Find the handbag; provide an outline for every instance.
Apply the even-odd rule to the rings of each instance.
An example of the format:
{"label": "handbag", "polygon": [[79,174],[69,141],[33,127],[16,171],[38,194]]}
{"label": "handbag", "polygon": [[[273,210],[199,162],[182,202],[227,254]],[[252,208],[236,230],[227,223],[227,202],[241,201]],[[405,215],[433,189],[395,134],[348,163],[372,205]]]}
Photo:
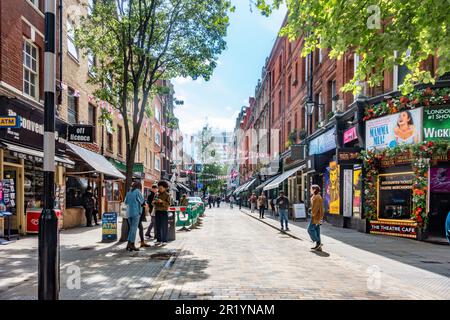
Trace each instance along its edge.
{"label": "handbag", "polygon": [[127,219],[128,217],[128,205],[124,202],[123,201],[120,205],[120,217]]}

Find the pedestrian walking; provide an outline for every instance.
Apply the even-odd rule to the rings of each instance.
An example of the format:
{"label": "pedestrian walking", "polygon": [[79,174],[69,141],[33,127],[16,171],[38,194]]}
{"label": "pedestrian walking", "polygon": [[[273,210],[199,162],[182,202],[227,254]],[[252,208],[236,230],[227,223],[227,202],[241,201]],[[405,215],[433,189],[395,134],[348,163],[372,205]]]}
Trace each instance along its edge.
{"label": "pedestrian walking", "polygon": [[221,207],[220,206],[221,201],[221,197],[219,196],[216,197],[217,208]]}
{"label": "pedestrian walking", "polygon": [[155,219],[155,215],[153,202],[155,197],[158,190],[158,189],[157,185],[152,185],[151,190],[147,198],[147,203],[150,214],[150,218],[151,218],[150,224],[145,234],[148,238],[152,238],[151,234],[152,228],[155,236],[156,233],[155,230],[155,224],[156,226]]}
{"label": "pedestrian walking", "polygon": [[230,208],[233,209],[233,204],[235,200],[234,196],[232,194],[229,198]]}
{"label": "pedestrian walking", "polygon": [[311,185],[311,192],[312,195],[311,200],[311,220],[308,227],[308,232],[310,236],[312,241],[317,244],[310,250],[322,251],[322,246],[320,234],[320,227],[324,215],[323,200],[320,194],[320,187],[317,185]]}
{"label": "pedestrian walking", "polygon": [[273,217],[276,217],[275,206],[274,200],[275,199],[271,198],[270,201],[271,215],[272,213]]}
{"label": "pedestrian walking", "polygon": [[167,245],[168,225],[168,210],[171,204],[171,200],[170,196],[167,191],[169,187],[168,183],[165,181],[160,181],[158,184],[158,192],[153,202],[155,207],[156,236],[157,240],[156,245]]}
{"label": "pedestrian walking", "polygon": [[212,196],[210,196],[212,195],[208,196],[208,201],[209,209],[213,208],[212,207]]}
{"label": "pedestrian walking", "polygon": [[125,202],[128,208],[127,213],[127,217],[129,225],[128,240],[127,251],[140,251],[135,246],[136,235],[138,227],[142,212],[142,206],[145,201],[143,196],[141,192],[142,186],[140,181],[134,182],[131,190],[127,193],[125,198]]}
{"label": "pedestrian walking", "polygon": [[251,208],[251,213],[252,213],[256,210],[257,202],[257,197],[255,193],[252,193],[252,194],[249,199],[250,204]]}
{"label": "pedestrian walking", "polygon": [[278,208],[278,212],[280,217],[281,229],[283,231],[289,231],[288,224],[288,217],[289,199],[285,196],[284,191],[280,191],[280,196],[276,199],[275,204]]}
{"label": "pedestrian walking", "polygon": [[265,193],[260,193],[262,194],[258,197],[259,215],[260,219],[264,219],[264,215],[266,206],[266,198],[264,194]]}
{"label": "pedestrian walking", "polygon": [[238,195],[237,200],[239,206],[239,210],[243,209],[242,208],[242,198],[243,197],[239,196]]}
{"label": "pedestrian walking", "polygon": [[[95,200],[92,191],[92,187],[88,186],[82,198],[82,204],[85,210],[86,222],[86,227],[92,227],[92,224],[93,212],[95,208]],[[97,220],[95,217],[95,224],[98,225]]]}

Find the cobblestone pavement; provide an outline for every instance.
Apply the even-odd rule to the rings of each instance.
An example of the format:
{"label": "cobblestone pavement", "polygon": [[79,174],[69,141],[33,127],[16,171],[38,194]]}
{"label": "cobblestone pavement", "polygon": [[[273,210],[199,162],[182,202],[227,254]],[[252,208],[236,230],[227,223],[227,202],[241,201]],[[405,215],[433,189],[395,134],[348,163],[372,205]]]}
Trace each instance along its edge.
{"label": "cobblestone pavement", "polygon": [[[61,232],[60,240],[61,270],[61,286],[60,299],[82,299],[86,300],[101,299],[143,299],[142,295],[143,289],[149,288],[154,280],[168,262],[171,256],[177,254],[175,245],[181,245],[182,239],[164,248],[150,248],[133,253],[125,252],[126,243],[101,243],[101,227],[94,228],[78,228]],[[37,299],[37,237],[29,236],[11,244],[0,246],[0,299]],[[77,286],[76,276],[78,272],[80,276],[80,286]]]}
{"label": "cobblestone pavement", "polygon": [[[449,247],[390,237],[368,235],[349,230],[323,225],[324,253],[314,253],[309,250],[312,245],[305,230],[305,223],[291,224],[290,236],[277,230],[278,222],[269,218],[261,220],[245,211],[224,207],[207,211],[201,226],[190,232],[178,232],[176,241],[163,248],[152,248],[131,254],[124,251],[125,244],[100,242],[101,228],[68,230],[61,233],[61,299],[300,299],[450,299],[450,252]],[[0,299],[35,299],[37,294],[37,237],[28,237],[8,245],[0,246]],[[81,285],[79,289],[70,287],[74,284],[72,276],[79,269],[81,276]]]}
{"label": "cobblestone pavement", "polygon": [[[193,236],[186,239],[181,252],[172,267],[162,271],[148,292],[148,298],[153,299],[446,299],[450,298],[449,269],[450,263],[449,248],[403,239],[373,236],[336,228],[332,231],[338,234],[343,232],[346,242],[325,235],[326,246],[323,253],[310,252],[311,244],[303,227],[291,226],[298,239],[294,239],[274,228],[279,225],[275,220],[265,219],[263,223],[237,209],[220,208],[207,211],[207,216],[204,220],[204,227]],[[436,258],[432,250],[436,250],[443,267],[435,272],[415,267],[412,262],[415,259],[425,259],[427,255]],[[399,242],[401,257],[383,257],[382,252],[376,252],[371,245],[376,246],[381,250],[388,247],[389,256]],[[423,279],[421,284],[410,279]],[[414,254],[417,249],[421,254]]]}

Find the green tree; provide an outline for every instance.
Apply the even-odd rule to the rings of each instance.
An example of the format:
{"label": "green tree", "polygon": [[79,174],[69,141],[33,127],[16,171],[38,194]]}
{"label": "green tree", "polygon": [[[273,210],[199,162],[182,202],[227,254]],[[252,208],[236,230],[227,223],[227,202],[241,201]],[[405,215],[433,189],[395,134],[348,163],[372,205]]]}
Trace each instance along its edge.
{"label": "green tree", "polygon": [[203,164],[203,169],[199,177],[200,182],[204,185],[203,191],[209,190],[207,191],[211,194],[220,194],[222,191],[224,183],[227,179],[222,179],[221,177],[226,175],[227,170],[225,166],[217,163],[209,163],[204,165]]}
{"label": "green tree", "polygon": [[[361,91],[357,81],[367,81],[370,86],[375,86],[382,81],[384,71],[393,69],[394,65],[406,65],[410,72],[401,88],[404,93],[410,92],[416,83],[434,83],[437,77],[441,76],[450,71],[450,59],[449,0],[375,0],[371,1],[361,0],[271,0],[250,0],[261,10],[264,15],[269,15],[274,9],[278,9],[282,4],[286,4],[289,11],[287,25],[281,30],[281,35],[294,39],[304,36],[306,40],[302,55],[306,55],[318,47],[330,49],[330,58],[340,58],[346,52],[354,50],[360,57],[361,61],[358,66],[353,79],[345,86],[344,90],[353,90],[355,94]],[[440,58],[436,74],[432,75],[429,71],[420,69],[420,64],[432,55],[436,55]]]}
{"label": "green tree", "polygon": [[[218,56],[227,46],[224,39],[229,23],[228,13],[233,10],[229,0],[96,0],[92,14],[82,20],[81,25],[76,31],[76,39],[78,46],[86,52],[91,52],[96,58],[98,64],[93,68],[89,82],[97,86],[96,97],[108,102],[119,111],[124,120],[124,129],[126,141],[126,159],[127,167],[126,191],[130,187],[132,180],[132,172],[140,131],[145,114],[150,115],[152,99],[155,94],[166,94],[168,89],[157,86],[163,80],[178,76],[209,79],[215,67]],[[112,116],[104,111],[101,118],[108,120]]]}

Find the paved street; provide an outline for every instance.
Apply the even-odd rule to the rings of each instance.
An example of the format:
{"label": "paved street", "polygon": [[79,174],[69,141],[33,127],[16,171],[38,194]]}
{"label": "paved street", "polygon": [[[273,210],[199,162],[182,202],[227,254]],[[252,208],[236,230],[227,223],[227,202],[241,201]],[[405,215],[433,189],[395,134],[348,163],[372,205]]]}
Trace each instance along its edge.
{"label": "paved street", "polygon": [[[100,244],[100,229],[79,229],[64,231],[61,236],[62,299],[450,299],[450,247],[402,239],[361,234],[353,230],[346,230],[324,225],[323,230],[324,253],[310,253],[311,244],[305,230],[305,223],[291,225],[291,237],[278,231],[278,222],[269,218],[262,221],[245,211],[224,208],[207,210],[202,226],[190,232],[178,232],[176,241],[164,248],[153,248],[130,254],[124,251],[125,244]],[[31,299],[36,297],[36,237],[31,237],[0,248],[0,299]],[[81,271],[81,288],[69,289],[74,265]]]}

